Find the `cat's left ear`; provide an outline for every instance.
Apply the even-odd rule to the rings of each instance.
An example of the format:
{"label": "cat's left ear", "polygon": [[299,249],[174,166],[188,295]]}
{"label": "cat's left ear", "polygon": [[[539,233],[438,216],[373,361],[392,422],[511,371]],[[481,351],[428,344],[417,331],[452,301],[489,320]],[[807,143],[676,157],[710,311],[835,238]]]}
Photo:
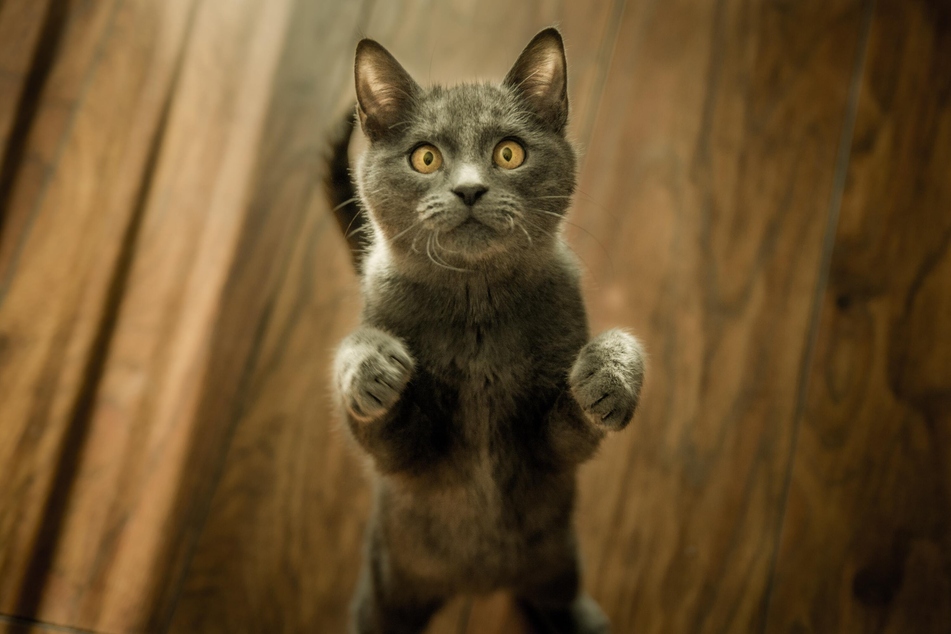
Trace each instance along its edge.
{"label": "cat's left ear", "polygon": [[556,28],[547,28],[536,35],[526,47],[506,77],[504,83],[519,93],[540,119],[557,132],[562,133],[568,120],[567,69],[563,39]]}
{"label": "cat's left ear", "polygon": [[372,142],[386,136],[400,123],[406,119],[406,110],[412,107],[413,103],[420,94],[421,89],[394,57],[380,44],[370,39],[363,39],[358,43],[355,59],[355,80],[358,103],[358,112],[362,128]]}

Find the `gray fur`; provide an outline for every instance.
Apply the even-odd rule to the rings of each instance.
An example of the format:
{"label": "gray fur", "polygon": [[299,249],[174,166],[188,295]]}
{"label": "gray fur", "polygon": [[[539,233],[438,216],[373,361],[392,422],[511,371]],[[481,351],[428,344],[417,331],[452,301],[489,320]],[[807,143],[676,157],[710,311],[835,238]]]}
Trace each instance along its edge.
{"label": "gray fur", "polygon": [[[360,121],[371,143],[358,168],[359,194],[371,234],[362,273],[363,324],[342,342],[335,361],[336,387],[351,435],[374,461],[376,506],[368,532],[367,558],[354,604],[354,632],[420,632],[436,609],[455,593],[512,589],[530,616],[550,632],[607,632],[607,620],[591,599],[581,594],[576,542],[571,522],[577,465],[592,456],[606,432],[623,428],[633,416],[643,378],[643,352],[636,338],[615,329],[590,341],[576,262],[559,235],[575,184],[576,154],[564,135],[567,107],[563,46],[556,30],[547,28],[530,43],[502,85],[474,84],[422,90],[381,46],[366,39],[358,46],[356,69]],[[511,171],[494,166],[491,156],[496,143],[515,138],[526,148],[525,164]],[[445,162],[433,175],[413,171],[408,156],[423,142],[439,147]],[[467,187],[486,189],[473,205],[452,190]]]}

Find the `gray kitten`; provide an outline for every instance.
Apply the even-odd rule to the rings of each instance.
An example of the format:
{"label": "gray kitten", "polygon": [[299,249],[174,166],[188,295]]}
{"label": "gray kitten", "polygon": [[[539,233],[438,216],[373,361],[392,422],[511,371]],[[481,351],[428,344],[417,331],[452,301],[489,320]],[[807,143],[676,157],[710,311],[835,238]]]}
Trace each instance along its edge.
{"label": "gray kitten", "polygon": [[644,356],[637,339],[617,329],[590,340],[577,267],[559,232],[575,186],[576,157],[564,134],[568,115],[566,64],[561,35],[548,28],[531,40],[501,85],[473,84],[423,90],[382,46],[367,38],[357,45],[355,68],[359,121],[370,143],[356,173],[361,210],[352,202],[346,152],[349,129],[337,141],[331,163],[330,191],[342,227],[353,231],[354,258],[362,273],[363,323],[341,343],[335,364],[335,384],[349,430],[375,464],[375,509],[368,531],[365,565],[354,602],[353,630],[360,633],[420,632],[447,597],[510,588],[529,616],[547,632],[608,632],[608,621],[594,602],[580,591],[579,561],[572,522],[577,466],[591,456],[606,433],[626,426],[634,414],[643,378]]}

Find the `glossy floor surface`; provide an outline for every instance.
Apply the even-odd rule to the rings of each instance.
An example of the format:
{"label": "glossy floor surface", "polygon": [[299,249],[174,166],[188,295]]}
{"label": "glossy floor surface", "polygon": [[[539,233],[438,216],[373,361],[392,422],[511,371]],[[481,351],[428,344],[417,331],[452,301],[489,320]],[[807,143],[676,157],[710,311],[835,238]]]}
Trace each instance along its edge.
{"label": "glossy floor surface", "polygon": [[[641,410],[630,429],[609,438],[581,475],[577,518],[588,590],[608,612],[618,633],[951,632],[951,6],[944,0],[531,0],[352,0],[0,0],[0,632],[344,632],[370,501],[365,466],[332,414],[327,372],[333,347],[354,324],[360,306],[355,274],[320,187],[327,130],[352,101],[353,46],[365,34],[383,42],[422,83],[502,77],[528,39],[543,26],[560,24],[568,46],[572,137],[582,150],[580,185],[565,236],[586,266],[585,289],[593,327],[627,326],[645,341],[651,359]],[[529,631],[504,594],[455,600],[431,624],[432,633],[508,634]]]}

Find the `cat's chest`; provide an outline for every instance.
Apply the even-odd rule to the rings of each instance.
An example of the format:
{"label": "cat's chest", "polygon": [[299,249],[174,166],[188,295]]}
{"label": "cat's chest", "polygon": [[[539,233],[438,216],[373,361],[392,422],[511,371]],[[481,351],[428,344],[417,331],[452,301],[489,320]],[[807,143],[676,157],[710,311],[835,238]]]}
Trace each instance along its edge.
{"label": "cat's chest", "polygon": [[538,375],[537,354],[530,342],[531,337],[522,324],[512,323],[495,323],[487,325],[473,324],[454,327],[444,325],[426,329],[419,333],[412,345],[416,349],[417,361],[423,369],[458,392],[461,406],[472,405],[499,406],[531,388],[533,377]]}

